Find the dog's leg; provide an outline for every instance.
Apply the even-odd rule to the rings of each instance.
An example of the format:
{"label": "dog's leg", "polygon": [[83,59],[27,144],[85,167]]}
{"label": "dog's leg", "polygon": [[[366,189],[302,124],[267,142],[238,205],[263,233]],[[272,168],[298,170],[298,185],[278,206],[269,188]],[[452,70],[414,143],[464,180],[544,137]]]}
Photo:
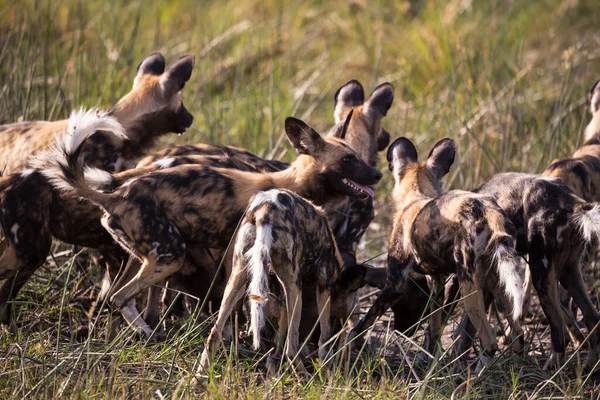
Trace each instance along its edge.
{"label": "dog's leg", "polygon": [[268,356],[267,361],[267,378],[273,378],[276,376],[284,349],[287,335],[288,327],[288,318],[287,311],[286,307],[281,304],[280,309],[278,323],[278,328],[276,333],[275,344],[275,349],[273,353]]}
{"label": "dog's leg", "polygon": [[354,328],[351,332],[349,339],[350,342],[356,337],[364,334],[366,330],[374,324],[377,320],[380,317],[392,306],[399,296],[399,291],[394,287],[390,286],[386,286],[379,294],[371,306],[367,313]]}
{"label": "dog's leg", "polygon": [[586,367],[590,371],[598,361],[600,354],[600,343],[599,339],[600,335],[598,323],[600,322],[600,315],[591,301],[586,290],[579,268],[571,268],[564,272],[561,277],[561,282],[568,291],[582,312],[585,324],[591,334],[590,337],[590,349],[588,356]]}
{"label": "dog's leg", "polygon": [[574,347],[579,347],[585,338],[579,327],[576,316],[578,308],[566,289],[561,285],[558,286],[559,293],[559,297],[564,319],[568,330],[569,335]]}
{"label": "dog's leg", "polygon": [[121,312],[128,324],[148,337],[152,334],[152,330],[142,317],[132,301],[135,297],[146,290],[152,285],[156,284],[162,281],[167,277],[180,269],[183,261],[183,257],[172,259],[170,263],[159,263],[154,259],[149,259],[145,260],[138,274],[127,284],[112,296],[111,301]]}
{"label": "dog's leg", "polygon": [[426,332],[424,348],[431,354],[435,354],[440,343],[440,339],[442,327],[442,322],[443,312],[442,308],[444,299],[444,283],[445,279],[441,276],[432,276],[427,278],[430,283],[430,291],[431,295],[430,304],[430,309],[431,315],[429,319],[429,324]]}
{"label": "dog's leg", "polygon": [[[503,289],[495,285],[493,292],[499,308],[502,313],[509,323],[509,328],[506,333],[511,347],[515,353],[520,354],[523,352],[525,343],[524,340],[524,332],[520,323],[513,318],[512,309],[512,305],[510,301],[506,296]],[[485,307],[489,307],[487,303]]]}
{"label": "dog's leg", "polygon": [[[146,308],[143,315],[143,318],[150,327],[154,328],[158,325],[160,314],[160,306],[161,294],[162,288],[153,284],[148,290],[148,292],[146,304]],[[164,281],[160,283],[160,286],[164,286]]]}
{"label": "dog's leg", "polygon": [[565,335],[566,327],[561,312],[558,296],[557,281],[554,266],[552,261],[547,259],[544,254],[531,251],[530,253],[529,268],[531,271],[532,280],[540,301],[543,310],[549,322],[551,330],[552,353],[544,368],[546,369],[552,366],[558,366],[564,357],[565,347]]}
{"label": "dog's leg", "polygon": [[[51,238],[47,230],[43,229],[37,231],[27,228],[23,228],[22,235],[18,241],[14,241],[16,234],[11,238],[5,238],[9,243],[0,258],[0,268],[9,273],[5,276],[13,279],[6,279],[0,287],[0,322],[4,324],[12,326],[13,331],[16,327],[13,317],[13,307],[11,303],[16,297],[21,288],[26,284],[40,266],[43,265],[50,250],[51,242]],[[35,237],[29,236],[35,233]]]}
{"label": "dog's leg", "polygon": [[531,273],[530,269],[526,264],[525,268],[525,272],[523,284],[524,292],[523,310],[521,318],[521,323],[525,316],[528,312],[531,305],[532,296],[533,282]]}
{"label": "dog's leg", "polygon": [[482,291],[482,285],[479,285],[467,278],[460,281],[465,308],[470,320],[471,320],[480,336],[483,349],[480,359],[476,368],[478,374],[483,368],[493,357],[498,348],[496,340],[486,316],[485,306]]}
{"label": "dog's leg", "polygon": [[319,351],[319,359],[324,363],[328,353],[329,345],[325,345],[331,336],[331,324],[330,320],[331,308],[331,293],[327,285],[327,277],[323,275],[320,275],[316,294],[317,298],[317,303],[318,313],[320,316],[319,322],[320,326]]}
{"label": "dog's leg", "polygon": [[[469,318],[468,314],[464,311],[461,320],[452,335],[452,338],[459,338],[454,350],[455,356],[460,356],[466,353],[472,346],[476,336],[477,330]],[[484,290],[483,293],[485,310],[488,310],[493,300],[492,292],[488,290]]]}
{"label": "dog's leg", "polygon": [[300,267],[296,266],[295,271],[276,271],[278,277],[284,289],[287,313],[288,327],[287,343],[285,349],[285,354],[289,362],[291,362],[297,373],[307,376],[306,370],[304,366],[303,361],[299,353],[299,331],[302,313],[302,294],[301,289],[297,284],[300,272]]}
{"label": "dog's leg", "polygon": [[236,305],[242,298],[246,292],[248,281],[248,277],[247,272],[243,264],[243,258],[235,259],[232,272],[225,289],[223,298],[217,319],[208,337],[202,354],[198,372],[203,374],[208,372],[208,368],[212,357],[219,343],[225,325],[228,319]]}

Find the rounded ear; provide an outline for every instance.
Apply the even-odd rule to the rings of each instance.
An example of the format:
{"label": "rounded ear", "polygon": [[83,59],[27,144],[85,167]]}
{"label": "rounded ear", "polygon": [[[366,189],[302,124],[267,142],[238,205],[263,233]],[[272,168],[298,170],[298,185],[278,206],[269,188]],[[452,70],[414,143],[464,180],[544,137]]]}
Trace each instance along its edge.
{"label": "rounded ear", "polygon": [[343,125],[341,127],[338,123],[335,128],[334,132],[330,133],[329,136],[336,137],[341,139],[344,140],[353,114],[355,109],[351,109],[346,118]]}
{"label": "rounded ear", "polygon": [[390,142],[390,135],[386,130],[382,128],[380,135],[377,138],[377,151],[380,152],[386,149],[388,146]]}
{"label": "rounded ear", "polygon": [[449,138],[445,138],[436,143],[430,152],[427,161],[427,167],[433,172],[435,177],[439,179],[447,174],[454,161],[456,150],[454,141]]}
{"label": "rounded ear", "polygon": [[363,105],[365,96],[363,86],[356,80],[351,80],[339,88],[334,95],[334,119],[337,124],[342,120],[343,116],[347,109]]}
{"label": "rounded ear", "polygon": [[386,157],[390,171],[399,170],[405,167],[409,163],[413,163],[418,161],[418,153],[413,143],[408,139],[404,137],[398,138],[389,146]]}
{"label": "rounded ear", "polygon": [[348,295],[356,292],[360,287],[364,286],[365,282],[365,276],[367,271],[367,267],[361,264],[351,266],[343,268],[336,282],[338,290]]}
{"label": "rounded ear", "polygon": [[190,79],[193,68],[195,64],[195,56],[190,54],[183,56],[176,62],[168,68],[161,78],[161,85],[165,94],[169,97],[182,90],[186,82]]}
{"label": "rounded ear", "polygon": [[598,80],[593,86],[590,91],[589,98],[590,96],[591,109],[592,113],[596,113],[600,107],[600,80]]}
{"label": "rounded ear", "polygon": [[394,94],[394,89],[392,84],[386,82],[376,87],[365,104],[364,110],[369,113],[378,113],[381,118],[386,115],[393,102]]}
{"label": "rounded ear", "polygon": [[285,130],[289,140],[292,145],[300,154],[313,155],[320,150],[324,146],[325,142],[317,132],[304,122],[302,120],[291,117],[285,119]]}
{"label": "rounded ear", "polygon": [[163,54],[159,52],[155,52],[144,58],[138,66],[136,76],[134,80],[134,88],[138,84],[142,76],[147,74],[156,75],[156,76],[160,75],[164,72],[165,68],[165,58]]}

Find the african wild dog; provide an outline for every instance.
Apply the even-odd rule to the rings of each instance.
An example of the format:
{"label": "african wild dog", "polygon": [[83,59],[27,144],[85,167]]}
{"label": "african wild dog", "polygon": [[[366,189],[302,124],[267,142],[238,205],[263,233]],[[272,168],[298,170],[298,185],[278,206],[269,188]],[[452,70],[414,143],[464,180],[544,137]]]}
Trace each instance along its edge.
{"label": "african wild dog", "polygon": [[131,326],[150,337],[152,330],[141,318],[132,300],[151,285],[161,282],[182,268],[188,247],[226,249],[250,198],[258,191],[279,188],[288,189],[321,205],[330,200],[345,196],[365,197],[373,195],[373,190],[366,185],[376,184],[382,176],[380,172],[363,161],[358,154],[343,142],[345,130],[340,131],[340,138],[329,137],[325,139],[302,121],[289,116],[285,123],[286,133],[292,145],[300,154],[287,170],[270,173],[253,173],[231,169],[213,168],[200,165],[188,165],[157,171],[129,181],[113,193],[101,193],[88,187],[84,178],[84,166],[79,147],[72,145],[84,142],[79,136],[64,137],[57,150],[45,154],[47,168],[44,172],[56,187],[92,201],[106,211],[101,223],[117,241],[131,254],[144,261],[139,273],[112,296],[111,301]]}
{"label": "african wild dog", "polygon": [[[38,268],[44,263],[50,250],[52,235],[63,242],[99,249],[109,267],[118,269],[125,254],[100,224],[102,211],[94,204],[71,195],[58,192],[39,171],[31,168],[0,178],[0,207],[3,211],[0,220],[7,243],[0,258],[0,272],[4,278],[11,278],[18,270],[18,275],[4,282],[0,288],[0,322],[7,323],[13,321],[10,302]],[[194,119],[183,106],[181,91],[190,76],[194,63],[194,57],[190,55],[181,58],[165,71],[165,60],[161,53],[154,53],[143,60],[139,66],[133,89],[116,104],[109,113],[125,126],[125,136],[118,137],[109,132],[95,132],[83,146],[82,152],[87,164],[99,168],[120,169],[131,164],[138,155],[148,150],[158,136],[171,132],[181,133],[189,127]],[[46,126],[53,123],[36,122],[4,126],[0,135],[5,138],[14,137],[20,126],[22,135],[33,133],[36,126]],[[47,147],[46,131],[40,132],[40,139]],[[85,115],[76,113],[69,121],[74,122]],[[11,170],[18,168],[20,161],[11,164]],[[4,147],[8,153],[12,151]]]}
{"label": "african wild dog", "polygon": [[[358,81],[352,80],[341,86],[336,92],[334,98],[334,114],[335,124],[328,132],[329,136],[339,136],[351,111],[351,117],[346,127],[345,142],[373,167],[377,167],[377,154],[388,147],[390,135],[382,128],[382,121],[393,103],[394,89],[390,83],[384,83],[376,87],[366,101],[363,87]],[[348,265],[356,263],[356,247],[374,216],[372,197],[366,199],[342,198],[335,202],[328,202],[325,211],[336,238],[342,256]],[[138,167],[147,166],[162,159],[179,156],[204,155],[231,157],[242,162],[247,162],[251,171],[257,169],[269,172],[286,169],[289,164],[273,160],[264,160],[244,150],[229,146],[201,145],[182,145],[161,151],[140,161]]]}
{"label": "african wild dog", "polygon": [[[416,150],[411,141],[405,138],[399,138],[388,148],[387,159],[395,180],[393,195],[396,207],[396,212],[388,256],[388,282],[365,317],[353,330],[353,336],[360,334],[393,304],[409,277],[414,272],[431,276],[434,282],[434,288],[438,288],[440,277],[452,273],[457,274],[464,297],[463,302],[470,318],[474,321],[481,338],[484,350],[477,369],[484,366],[497,350],[496,339],[486,318],[483,301],[483,290],[490,290],[495,298],[505,302],[505,315],[517,333],[522,332],[517,321],[521,313],[522,301],[522,283],[517,271],[518,260],[515,255],[515,228],[491,197],[458,190],[442,193],[441,178],[447,174],[455,156],[455,145],[451,139],[443,139],[434,146],[425,162],[419,163]],[[430,321],[428,350],[433,351],[437,345],[440,333],[441,315],[439,311],[433,313]],[[503,285],[512,305],[506,303],[506,299],[500,291],[498,281]],[[437,308],[442,303],[438,300],[432,307]],[[441,291],[431,290],[435,294]]]}
{"label": "african wild dog", "polygon": [[[581,276],[580,263],[586,244],[600,235],[600,205],[586,202],[574,195],[559,179],[521,173],[505,173],[495,175],[473,192],[493,197],[517,229],[517,252],[528,255],[528,262],[533,284],[538,294],[542,308],[550,324],[552,343],[552,353],[544,368],[551,366],[560,366],[564,360],[565,344],[565,325],[560,307],[557,283],[560,282],[574,299],[582,311],[586,325],[591,332],[600,319],[600,315],[594,307],[588,295]],[[587,366],[591,369],[598,360],[599,340],[600,334],[595,330],[591,335]],[[473,325],[463,321],[462,338],[458,352],[469,349]],[[485,296],[486,310],[492,301],[491,296]]]}
{"label": "african wild dog", "polygon": [[[581,198],[587,201],[600,201],[600,81],[596,81],[589,94],[590,100],[590,106],[593,117],[585,130],[584,143],[570,158],[555,161],[541,174],[548,176],[560,178],[571,191]],[[576,320],[573,315],[577,313],[577,307],[572,302],[569,308],[570,299],[567,293],[559,286],[559,292],[564,311],[568,322]],[[531,277],[527,269],[525,280],[528,284],[526,290],[526,310],[530,301]],[[568,323],[569,330],[574,340],[579,332],[573,323]]]}
{"label": "african wild dog", "polygon": [[[193,117],[183,105],[181,90],[190,77],[195,60],[194,56],[188,55],[182,57],[165,71],[165,57],[160,53],[153,53],[144,59],[138,67],[132,90],[118,101],[109,111],[125,129],[128,141],[109,135],[98,134],[91,137],[83,151],[88,165],[107,170],[120,170],[133,167],[133,162],[151,148],[158,137],[166,133],[183,133],[192,123]],[[40,151],[48,149],[54,142],[55,135],[60,134],[67,129],[68,120],[52,121],[31,121],[0,126],[0,149],[3,159],[0,163],[0,170],[4,176],[23,169],[28,165],[29,157]]]}
{"label": "african wild dog", "polygon": [[[260,346],[260,334],[265,322],[265,312],[263,308],[266,302],[275,302],[275,314],[279,316],[275,357],[281,356],[284,352],[289,361],[295,360],[294,365],[299,372],[305,372],[302,361],[298,356],[300,323],[308,306],[302,302],[304,296],[316,296],[316,313],[320,324],[319,357],[324,362],[328,352],[326,343],[331,337],[330,315],[346,320],[354,309],[353,295],[363,283],[366,269],[363,265],[344,267],[333,234],[323,211],[308,201],[289,191],[273,189],[265,192],[258,192],[251,201],[236,237],[232,272],[229,278],[217,320],[208,338],[200,364],[200,370],[205,372],[220,340],[223,328],[234,307],[242,299],[247,288],[251,318],[250,329],[253,335],[253,345],[256,351]],[[271,355],[268,360],[268,371],[273,372],[274,360]],[[278,279],[268,279],[270,274]]]}

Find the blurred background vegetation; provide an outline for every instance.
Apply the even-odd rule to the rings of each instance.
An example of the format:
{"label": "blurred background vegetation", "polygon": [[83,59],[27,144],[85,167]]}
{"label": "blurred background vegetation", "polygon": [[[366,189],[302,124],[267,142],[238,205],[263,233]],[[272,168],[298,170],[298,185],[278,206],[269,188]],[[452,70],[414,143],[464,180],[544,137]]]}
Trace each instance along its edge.
{"label": "blurred background vegetation", "polygon": [[[589,118],[587,92],[600,76],[600,8],[597,0],[479,0],[350,1],[346,2],[259,0],[194,1],[190,0],[153,1],[43,0],[0,0],[0,124],[22,120],[66,118],[74,107],[109,107],[130,89],[139,61],[147,54],[161,50],[170,62],[187,52],[196,54],[196,68],[184,92],[186,106],[197,119],[186,135],[166,137],[160,147],[170,143],[201,142],[238,145],[265,157],[291,160],[293,156],[283,134],[283,121],[289,114],[303,119],[322,132],[333,124],[333,95],[339,86],[351,79],[359,79],[369,93],[376,85],[389,80],[395,87],[397,96],[383,124],[393,137],[406,136],[413,139],[423,157],[437,139],[449,136],[458,141],[458,158],[447,179],[448,187],[471,189],[498,171],[541,172],[553,159],[567,156],[582,142],[582,131]],[[388,248],[391,179],[387,175],[379,186],[377,216],[362,257],[376,256]]]}

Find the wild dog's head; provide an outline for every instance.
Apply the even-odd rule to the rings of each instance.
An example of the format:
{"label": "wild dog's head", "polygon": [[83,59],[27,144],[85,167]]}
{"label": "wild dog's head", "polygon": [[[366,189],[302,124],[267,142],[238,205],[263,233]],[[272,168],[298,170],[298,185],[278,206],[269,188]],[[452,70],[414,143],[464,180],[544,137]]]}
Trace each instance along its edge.
{"label": "wild dog's head", "polygon": [[455,155],[455,145],[453,140],[448,138],[443,139],[434,145],[428,156],[427,160],[419,163],[418,160],[417,150],[411,141],[404,136],[395,140],[388,149],[387,154],[388,166],[393,175],[395,180],[394,199],[402,199],[415,192],[426,197],[436,197],[442,193],[441,178],[447,174],[454,161]]}
{"label": "wild dog's head", "polygon": [[375,195],[369,186],[378,183],[382,176],[381,172],[367,164],[360,155],[343,141],[345,131],[353,113],[350,113],[345,122],[345,127],[339,137],[322,137],[313,129],[301,120],[291,117],[287,118],[285,122],[285,129],[290,142],[300,155],[292,165],[302,180],[311,181],[312,187],[307,189],[316,193],[314,200],[318,203],[323,204],[316,199],[324,199],[338,195],[343,195],[361,198]]}
{"label": "wild dog's head", "polygon": [[181,91],[190,78],[196,58],[192,55],[184,55],[167,69],[163,54],[157,52],[148,56],[139,64],[132,90],[120,100],[111,110],[113,114],[125,129],[128,137],[139,145],[149,147],[158,136],[168,133],[183,133],[193,123],[193,117],[184,106]]}
{"label": "wild dog's head", "polygon": [[377,166],[377,152],[385,150],[389,143],[390,135],[382,127],[382,120],[393,103],[394,89],[390,83],[385,83],[378,86],[365,102],[365,95],[362,85],[357,80],[352,80],[339,88],[334,97],[335,106],[334,115],[336,125],[329,131],[329,136],[340,137],[348,114],[353,111],[352,117],[348,124],[344,140],[365,160],[372,166]]}
{"label": "wild dog's head", "polygon": [[585,142],[595,139],[600,143],[600,101],[600,80],[594,84],[589,94],[591,111],[593,115],[592,119],[586,128],[585,133]]}

